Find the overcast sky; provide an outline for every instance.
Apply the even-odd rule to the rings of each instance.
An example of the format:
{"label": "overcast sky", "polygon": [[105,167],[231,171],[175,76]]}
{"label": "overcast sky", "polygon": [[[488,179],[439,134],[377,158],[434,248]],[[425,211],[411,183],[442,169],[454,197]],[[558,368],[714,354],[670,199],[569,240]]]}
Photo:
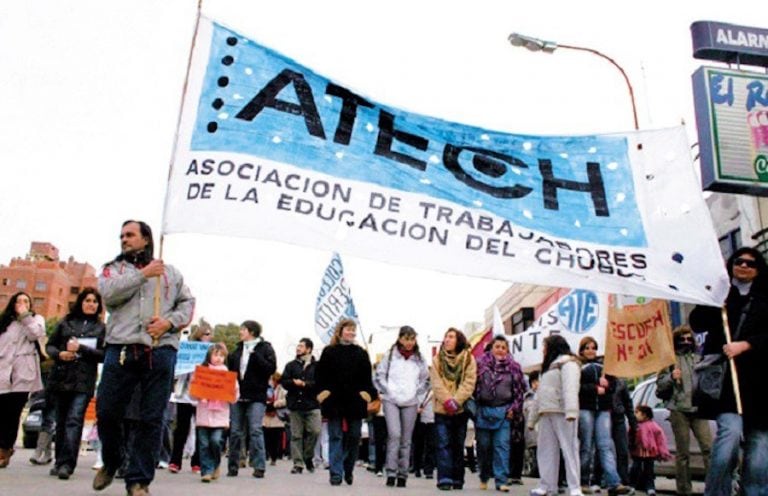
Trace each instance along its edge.
{"label": "overcast sky", "polygon": [[[689,25],[696,20],[712,20],[768,28],[768,14],[753,0],[656,3],[554,0],[549,2],[400,0],[384,2],[318,1],[271,2],[204,0],[203,13],[374,101],[403,109],[489,129],[526,134],[580,134],[625,131],[633,127],[628,92],[617,69],[594,55],[561,49],[550,55],[510,47],[506,37],[513,31],[600,50],[622,64],[634,85],[642,128],[670,127],[685,121],[691,143],[697,141],[689,75],[704,62],[692,59]],[[127,218],[144,219],[159,231],[166,184],[189,48],[196,16],[196,0],[124,1],[6,0],[0,3],[0,152],[2,170],[0,264],[27,252],[31,241],[51,241],[63,255],[98,266],[117,255],[120,223]],[[198,301],[197,315],[215,323],[259,319],[284,364],[292,345],[302,336],[314,336],[314,304],[322,273],[331,253],[267,241],[196,235],[170,235],[165,238],[164,260],[180,268]],[[462,277],[394,266],[341,255],[365,333],[408,323],[425,337],[439,338],[447,327],[477,320],[510,283]],[[379,348],[395,339],[379,333]]]}

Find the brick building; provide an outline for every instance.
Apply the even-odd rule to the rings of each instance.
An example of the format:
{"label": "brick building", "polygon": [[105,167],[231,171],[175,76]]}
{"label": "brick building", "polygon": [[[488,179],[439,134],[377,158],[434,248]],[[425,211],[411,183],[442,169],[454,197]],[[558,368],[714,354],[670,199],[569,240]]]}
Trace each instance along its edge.
{"label": "brick building", "polygon": [[91,264],[76,262],[71,255],[67,261],[59,261],[59,251],[53,244],[45,242],[32,242],[29,254],[23,258],[19,257],[13,258],[8,266],[0,264],[0,309],[4,309],[10,297],[18,291],[24,291],[33,298],[33,309],[47,319],[54,317],[61,318],[68,313],[78,294],[85,286],[97,287],[97,277]]}

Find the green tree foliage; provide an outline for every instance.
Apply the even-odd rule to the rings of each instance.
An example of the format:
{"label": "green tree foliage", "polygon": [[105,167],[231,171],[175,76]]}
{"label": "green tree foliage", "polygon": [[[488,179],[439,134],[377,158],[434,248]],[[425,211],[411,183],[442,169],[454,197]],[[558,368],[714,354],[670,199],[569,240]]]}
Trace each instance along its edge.
{"label": "green tree foliage", "polygon": [[214,326],[213,342],[222,342],[226,345],[229,352],[231,353],[234,349],[240,340],[239,335],[240,324],[229,323],[227,324],[218,324]]}
{"label": "green tree foliage", "polygon": [[47,337],[50,337],[55,330],[57,326],[61,319],[57,317],[52,317],[45,320],[46,334]]}

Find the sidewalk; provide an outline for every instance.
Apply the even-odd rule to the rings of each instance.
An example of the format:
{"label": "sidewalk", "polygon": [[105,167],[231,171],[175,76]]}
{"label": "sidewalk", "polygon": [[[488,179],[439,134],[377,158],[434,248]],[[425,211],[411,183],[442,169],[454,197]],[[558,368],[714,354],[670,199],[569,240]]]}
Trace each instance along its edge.
{"label": "sidewalk", "polygon": [[[410,496],[433,496],[444,493],[436,489],[434,480],[410,477],[407,488],[403,489],[385,487],[385,478],[378,477],[361,467],[356,467],[354,485],[329,486],[327,470],[318,469],[314,474],[305,473],[298,475],[290,474],[291,464],[288,460],[280,460],[275,467],[268,466],[265,479],[253,479],[250,469],[241,469],[238,477],[224,477],[209,484],[200,483],[200,477],[189,470],[187,459],[183,471],[174,475],[165,470],[158,470],[150,492],[155,496],[224,496],[253,493],[280,496],[358,496],[389,496],[406,494]],[[28,460],[33,450],[18,449],[8,468],[0,470],[0,492],[4,496],[53,496],[57,494],[119,496],[125,495],[124,481],[116,479],[110,487],[98,493],[92,490],[91,485],[95,471],[90,469],[95,460],[95,454],[90,452],[80,457],[77,470],[68,481],[61,481],[47,474],[51,466],[32,466]],[[480,491],[478,475],[467,472],[465,490],[452,492],[455,496],[462,495],[488,496],[505,494],[493,490],[493,483],[489,484],[489,490]],[[535,479],[524,479],[524,486],[514,486],[510,495],[525,495],[537,485]],[[661,479],[656,480],[659,494],[674,494],[674,479]],[[700,494],[703,490],[703,484],[697,482],[693,488]]]}

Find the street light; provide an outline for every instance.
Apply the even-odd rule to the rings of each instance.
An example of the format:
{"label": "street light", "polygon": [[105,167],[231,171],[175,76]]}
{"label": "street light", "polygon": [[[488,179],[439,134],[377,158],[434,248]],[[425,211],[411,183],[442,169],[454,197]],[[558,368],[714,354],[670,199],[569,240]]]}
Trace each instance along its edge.
{"label": "street light", "polygon": [[582,51],[594,54],[606,60],[619,70],[625,81],[629,92],[632,106],[634,129],[639,131],[637,112],[633,88],[627,75],[623,68],[614,60],[606,55],[594,49],[584,47],[562,44],[516,33],[509,34],[508,40],[512,46],[519,47],[523,47],[535,52],[540,51],[547,53],[553,53],[557,48],[561,48]]}

